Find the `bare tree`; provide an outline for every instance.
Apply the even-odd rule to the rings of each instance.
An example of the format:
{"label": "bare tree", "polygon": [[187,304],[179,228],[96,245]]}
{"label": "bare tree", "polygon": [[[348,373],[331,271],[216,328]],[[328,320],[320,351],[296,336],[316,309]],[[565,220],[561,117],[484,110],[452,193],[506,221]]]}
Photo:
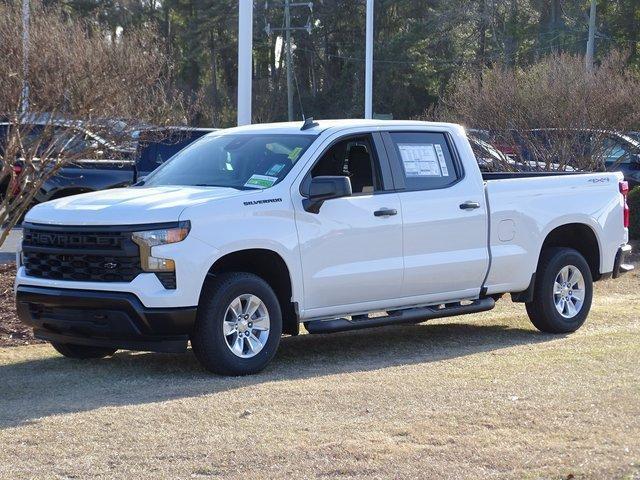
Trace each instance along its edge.
{"label": "bare tree", "polygon": [[38,189],[64,165],[82,158],[95,158],[95,143],[77,141],[89,132],[117,144],[130,141],[133,132],[147,125],[186,124],[196,104],[187,105],[182,95],[170,87],[173,67],[151,28],[115,32],[99,30],[80,21],[67,18],[59,11],[38,6],[32,7],[29,46],[28,82],[29,86],[29,111],[21,110],[23,90],[23,64],[21,11],[17,6],[3,3],[0,7],[0,134],[0,184],[4,187],[0,206],[1,244],[33,200]]}
{"label": "bare tree", "polygon": [[[526,68],[514,68],[498,66],[483,69],[480,76],[478,71],[464,73],[454,80],[439,109],[425,113],[426,117],[447,118],[473,128],[487,130],[495,142],[511,146],[521,154],[520,163],[532,159],[543,164],[546,169],[563,170],[569,167],[582,170],[601,170],[608,150],[607,139],[612,131],[624,132],[640,128],[640,75],[625,67],[625,55],[614,51],[589,73],[584,70],[584,57],[565,54],[553,54]],[[516,165],[512,164],[502,166],[507,170],[532,165]]]}

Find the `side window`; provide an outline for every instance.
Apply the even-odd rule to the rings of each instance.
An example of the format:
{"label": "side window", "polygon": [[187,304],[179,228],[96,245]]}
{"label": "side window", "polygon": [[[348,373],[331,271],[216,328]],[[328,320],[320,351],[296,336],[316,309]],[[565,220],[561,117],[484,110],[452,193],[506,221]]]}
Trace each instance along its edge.
{"label": "side window", "polygon": [[414,132],[392,132],[390,135],[403,171],[407,190],[422,190],[442,188],[455,183],[461,176],[454,161],[444,134],[440,133]]}
{"label": "side window", "polygon": [[311,170],[311,177],[324,176],[348,176],[351,181],[353,194],[366,194],[382,190],[380,176],[379,161],[373,150],[370,135],[351,137],[337,142],[326,151]]}

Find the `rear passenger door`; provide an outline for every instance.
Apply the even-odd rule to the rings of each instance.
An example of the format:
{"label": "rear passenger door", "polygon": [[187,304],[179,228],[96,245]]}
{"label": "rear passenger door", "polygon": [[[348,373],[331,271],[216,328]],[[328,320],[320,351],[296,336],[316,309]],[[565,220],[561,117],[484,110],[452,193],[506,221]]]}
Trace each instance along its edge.
{"label": "rear passenger door", "polygon": [[487,214],[482,177],[476,172],[466,174],[449,133],[433,131],[391,131],[383,134],[386,149],[389,156],[395,184],[399,194],[403,218],[403,238],[404,274],[402,297],[421,297],[420,301],[433,302],[477,296],[487,271],[489,261],[487,244],[488,240]]}

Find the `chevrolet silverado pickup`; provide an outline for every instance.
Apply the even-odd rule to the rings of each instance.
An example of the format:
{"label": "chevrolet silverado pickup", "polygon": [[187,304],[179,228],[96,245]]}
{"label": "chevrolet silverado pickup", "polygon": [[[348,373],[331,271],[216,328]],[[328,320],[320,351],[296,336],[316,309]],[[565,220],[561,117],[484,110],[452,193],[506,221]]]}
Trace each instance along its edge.
{"label": "chevrolet silverado pickup", "polygon": [[96,358],[112,355],[117,349],[176,352],[187,350],[188,344],[204,367],[219,374],[239,375],[259,372],[275,356],[282,334],[298,335],[301,322],[312,335],[386,325],[422,322],[429,319],[490,310],[505,292],[515,301],[524,303],[533,325],[543,332],[568,333],[581,327],[591,308],[594,281],[619,275],[633,268],[625,262],[629,253],[627,187],[620,173],[481,173],[463,128],[453,124],[409,121],[343,120],[314,122],[311,118],[302,123],[252,125],[209,133],[176,155],[135,186],[63,198],[36,206],[27,214],[16,282],[18,316],[65,357]]}

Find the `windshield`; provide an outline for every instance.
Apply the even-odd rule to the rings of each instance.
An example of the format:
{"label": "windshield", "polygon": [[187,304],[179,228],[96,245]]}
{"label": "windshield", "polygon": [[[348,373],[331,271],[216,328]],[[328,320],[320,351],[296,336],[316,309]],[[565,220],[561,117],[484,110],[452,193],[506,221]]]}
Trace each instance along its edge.
{"label": "windshield", "polygon": [[223,134],[204,137],[179,152],[145,179],[141,184],[148,186],[182,185],[195,186],[215,186],[242,189],[261,189],[270,187],[283,179],[315,139],[314,135],[284,134]]}

